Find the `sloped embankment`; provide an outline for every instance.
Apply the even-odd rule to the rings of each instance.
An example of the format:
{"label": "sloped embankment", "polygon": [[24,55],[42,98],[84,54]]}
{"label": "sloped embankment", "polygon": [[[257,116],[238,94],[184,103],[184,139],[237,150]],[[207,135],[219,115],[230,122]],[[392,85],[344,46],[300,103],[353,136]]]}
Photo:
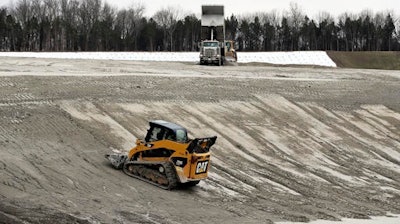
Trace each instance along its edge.
{"label": "sloped embankment", "polygon": [[[8,59],[0,60],[0,141],[0,223],[6,219],[8,223],[140,223],[270,223],[281,220],[306,221],[317,219],[337,220],[342,217],[367,218],[372,215],[382,216],[389,212],[400,214],[400,81],[400,72],[374,70],[289,68],[258,66],[198,66],[186,63],[168,63],[68,60]],[[103,156],[112,149],[130,150],[137,138],[143,138],[149,121],[155,119],[169,120],[187,127],[191,137],[218,135],[218,140],[212,151],[210,177],[193,188],[168,191],[129,177],[119,170],[112,169]]]}
{"label": "sloped embankment", "polygon": [[400,52],[389,51],[381,51],[359,52],[347,52],[331,51],[327,51],[328,56],[336,63],[337,67],[348,68],[374,69],[396,70],[400,70]]}

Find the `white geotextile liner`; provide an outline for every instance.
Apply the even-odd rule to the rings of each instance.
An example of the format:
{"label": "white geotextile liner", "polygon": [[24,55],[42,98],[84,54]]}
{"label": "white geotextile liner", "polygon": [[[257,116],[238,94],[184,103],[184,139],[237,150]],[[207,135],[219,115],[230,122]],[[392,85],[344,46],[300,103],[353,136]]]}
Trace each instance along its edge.
{"label": "white geotextile liner", "polygon": [[[166,61],[189,62],[195,62],[199,61],[199,52],[0,52],[0,56],[17,57],[51,58],[76,59],[110,60],[120,60],[143,61]],[[336,67],[336,65],[324,51],[298,51],[294,52],[238,52],[238,63],[250,63],[254,62],[259,63],[264,63],[288,65],[314,65],[332,67]]]}

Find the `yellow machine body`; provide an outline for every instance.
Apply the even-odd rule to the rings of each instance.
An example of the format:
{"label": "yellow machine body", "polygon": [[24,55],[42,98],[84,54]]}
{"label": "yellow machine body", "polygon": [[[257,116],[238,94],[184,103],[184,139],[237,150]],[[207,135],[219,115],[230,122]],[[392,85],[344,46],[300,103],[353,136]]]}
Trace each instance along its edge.
{"label": "yellow machine body", "polygon": [[150,127],[144,139],[137,139],[135,147],[130,150],[128,154],[119,152],[104,155],[116,169],[121,169],[128,175],[147,182],[165,189],[172,189],[176,187],[180,184],[191,186],[198,184],[201,180],[207,178],[210,165],[210,148],[216,141],[217,136],[202,138],[189,139],[185,128],[176,124],[160,120],[150,121]]}
{"label": "yellow machine body", "polygon": [[[172,162],[175,166],[176,172],[178,176],[181,183],[195,180],[199,180],[207,178],[208,170],[210,163],[210,152],[200,153],[189,153],[187,150],[191,142],[185,143],[176,142],[169,140],[160,140],[152,142],[146,142],[142,140],[138,139],[136,143],[136,147],[132,148],[128,155],[129,160],[131,160],[136,156],[135,160],[140,161],[159,162],[164,161],[168,161]],[[165,149],[173,151],[172,154],[162,156],[162,152],[158,155],[151,156],[151,153],[145,153],[158,149]]]}

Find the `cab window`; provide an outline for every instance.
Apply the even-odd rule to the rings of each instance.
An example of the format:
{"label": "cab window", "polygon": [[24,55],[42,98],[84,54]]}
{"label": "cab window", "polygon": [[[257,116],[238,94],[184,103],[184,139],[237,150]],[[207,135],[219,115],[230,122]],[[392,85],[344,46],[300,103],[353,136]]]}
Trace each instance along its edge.
{"label": "cab window", "polygon": [[179,142],[187,142],[187,135],[185,131],[183,130],[176,130],[176,140]]}
{"label": "cab window", "polygon": [[161,139],[162,137],[162,129],[157,127],[154,127],[151,134],[150,139],[150,141],[156,141]]}

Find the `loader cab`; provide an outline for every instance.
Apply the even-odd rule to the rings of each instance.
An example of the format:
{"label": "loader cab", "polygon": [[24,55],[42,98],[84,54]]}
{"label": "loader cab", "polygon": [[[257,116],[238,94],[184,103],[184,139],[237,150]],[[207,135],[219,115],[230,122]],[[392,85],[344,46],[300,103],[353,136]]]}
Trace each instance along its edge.
{"label": "loader cab", "polygon": [[185,143],[188,141],[187,130],[181,126],[173,123],[161,120],[157,120],[153,121],[149,121],[150,127],[145,138],[145,142],[150,142],[162,140],[169,140],[177,142]]}

